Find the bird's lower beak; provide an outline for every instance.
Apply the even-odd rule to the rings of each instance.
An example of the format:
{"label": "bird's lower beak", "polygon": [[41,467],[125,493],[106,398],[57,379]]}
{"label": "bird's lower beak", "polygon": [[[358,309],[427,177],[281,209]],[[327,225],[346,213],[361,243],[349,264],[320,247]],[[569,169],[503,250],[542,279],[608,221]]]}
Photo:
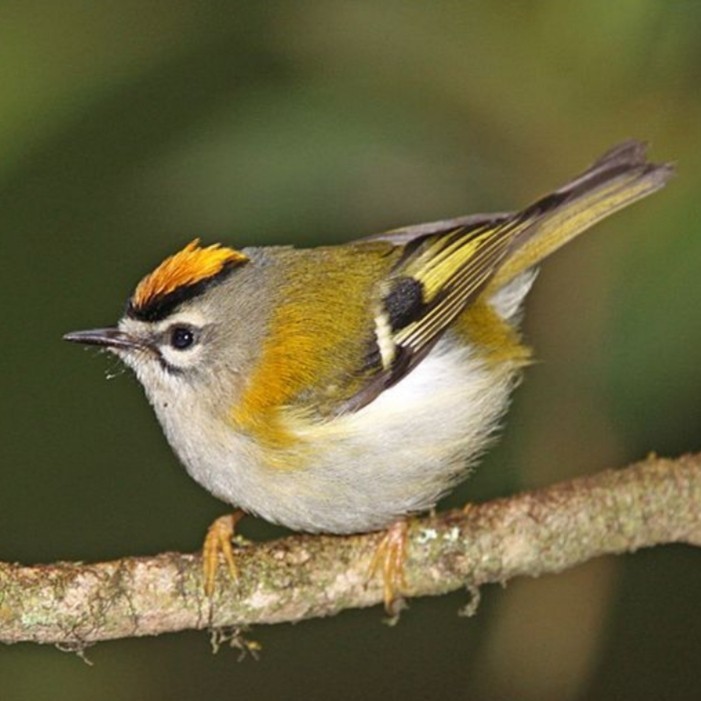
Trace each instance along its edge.
{"label": "bird's lower beak", "polygon": [[63,340],[78,343],[101,346],[118,350],[127,350],[144,349],[144,343],[140,340],[116,328],[102,328],[68,333],[63,336]]}

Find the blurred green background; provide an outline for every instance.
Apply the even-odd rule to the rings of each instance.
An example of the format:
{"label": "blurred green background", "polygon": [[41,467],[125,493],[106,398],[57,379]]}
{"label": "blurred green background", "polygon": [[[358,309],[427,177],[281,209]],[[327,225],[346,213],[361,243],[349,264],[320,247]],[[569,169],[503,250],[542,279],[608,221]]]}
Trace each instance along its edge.
{"label": "blurred green background", "polygon": [[[529,300],[525,331],[539,358],[519,390],[500,445],[448,503],[492,497],[625,463],[653,451],[672,455],[700,448],[701,310],[701,3],[683,0],[496,1],[492,0],[245,2],[5,2],[0,3],[0,217],[4,328],[0,512],[0,559],[30,563],[66,559],[93,560],[198,548],[207,524],[228,509],[190,481],[171,453],[134,379],[110,359],[60,342],[64,331],[114,323],[138,277],[194,236],[234,244],[338,242],[386,228],[478,211],[514,209],[564,182],[612,145],[630,136],[650,140],[654,159],[677,161],[679,174],[667,190],[613,218],[548,261]],[[237,663],[235,653],[211,654],[205,632],[105,643],[87,651],[94,667],[51,647],[20,645],[0,649],[0,700],[297,698],[508,699],[701,699],[701,555],[677,545],[594,562],[563,575],[485,588],[478,615],[468,621],[456,615],[467,594],[414,601],[396,628],[383,627],[379,608],[306,623],[254,629],[249,635],[264,645],[262,660]],[[281,530],[248,518],[241,529],[253,539],[277,536]]]}

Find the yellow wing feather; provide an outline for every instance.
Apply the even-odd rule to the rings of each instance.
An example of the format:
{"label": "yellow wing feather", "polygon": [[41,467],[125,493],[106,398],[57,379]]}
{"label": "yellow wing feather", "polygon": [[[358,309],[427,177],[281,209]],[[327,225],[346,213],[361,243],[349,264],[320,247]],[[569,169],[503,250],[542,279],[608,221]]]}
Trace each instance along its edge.
{"label": "yellow wing feather", "polygon": [[[394,236],[408,250],[395,272],[398,279],[409,277],[418,283],[414,305],[403,304],[403,314],[393,320],[392,338],[397,348],[395,355],[398,361],[388,383],[395,382],[408,372],[428,351],[446,328],[469,306],[481,298],[487,299],[500,288],[605,217],[663,187],[673,172],[672,166],[652,164],[646,160],[644,143],[630,141],[610,150],[586,171],[563,187],[516,214],[477,217],[416,226],[413,239],[411,227],[374,238],[392,241]],[[461,226],[450,226],[459,222],[466,222]]]}

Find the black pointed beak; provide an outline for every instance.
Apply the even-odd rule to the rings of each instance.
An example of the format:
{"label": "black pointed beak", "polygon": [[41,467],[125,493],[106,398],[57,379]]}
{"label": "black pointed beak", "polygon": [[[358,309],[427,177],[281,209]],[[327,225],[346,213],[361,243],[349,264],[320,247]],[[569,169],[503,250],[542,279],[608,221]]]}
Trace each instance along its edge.
{"label": "black pointed beak", "polygon": [[144,349],[145,345],[142,341],[116,328],[101,328],[68,333],[63,336],[63,340],[71,342],[117,349],[126,350]]}

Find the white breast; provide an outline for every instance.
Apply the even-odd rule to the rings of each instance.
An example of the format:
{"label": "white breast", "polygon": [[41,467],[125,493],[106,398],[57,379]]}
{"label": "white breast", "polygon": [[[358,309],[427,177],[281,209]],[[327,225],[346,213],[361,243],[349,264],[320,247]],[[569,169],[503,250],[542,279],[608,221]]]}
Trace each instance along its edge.
{"label": "white breast", "polygon": [[[431,508],[443,493],[461,479],[488,444],[506,408],[519,370],[515,364],[491,365],[471,349],[444,337],[411,373],[360,410],[319,423],[299,421],[294,425],[298,440],[293,447],[273,453],[227,423],[212,427],[210,415],[194,406],[188,414],[155,407],[169,440],[193,478],[224,501],[296,530],[345,533],[382,529],[403,515]],[[533,281],[530,275],[518,279],[493,300],[495,307],[506,319],[517,313],[518,305]]]}
{"label": "white breast", "polygon": [[[270,465],[269,453],[251,439],[227,427],[225,431],[204,429],[209,437],[192,433],[193,422],[205,426],[192,413],[188,418],[191,429],[184,432],[165,416],[161,416],[169,440],[193,477],[222,500],[296,530],[344,533],[380,529],[406,514],[430,508],[444,492],[465,475],[470,464],[486,446],[508,402],[514,371],[490,369],[465,348],[452,348],[442,341],[414,371],[363,409],[319,424],[300,423],[297,428],[298,442],[292,450],[275,456],[276,467]],[[284,467],[286,457],[291,467]]]}

